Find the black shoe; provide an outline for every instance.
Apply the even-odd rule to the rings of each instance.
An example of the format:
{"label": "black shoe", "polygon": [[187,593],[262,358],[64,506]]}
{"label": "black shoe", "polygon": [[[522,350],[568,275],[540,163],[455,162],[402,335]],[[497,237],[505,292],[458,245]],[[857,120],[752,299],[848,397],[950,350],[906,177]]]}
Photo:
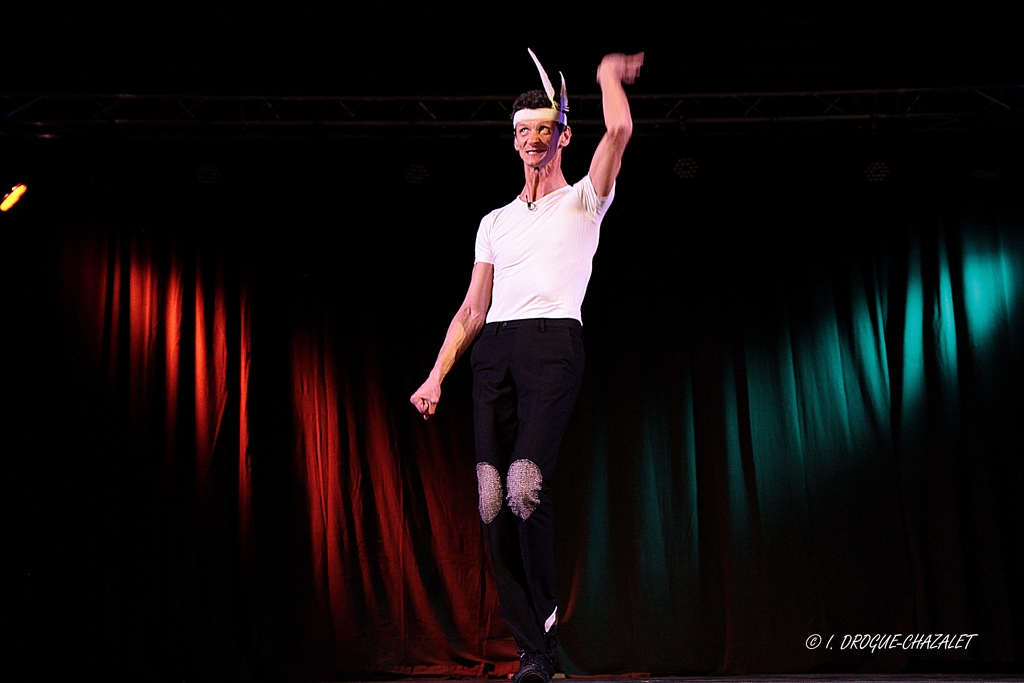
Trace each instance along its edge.
{"label": "black shoe", "polygon": [[512,676],[511,683],[549,683],[554,675],[554,666],[548,655],[542,652],[530,653],[520,652],[520,669]]}

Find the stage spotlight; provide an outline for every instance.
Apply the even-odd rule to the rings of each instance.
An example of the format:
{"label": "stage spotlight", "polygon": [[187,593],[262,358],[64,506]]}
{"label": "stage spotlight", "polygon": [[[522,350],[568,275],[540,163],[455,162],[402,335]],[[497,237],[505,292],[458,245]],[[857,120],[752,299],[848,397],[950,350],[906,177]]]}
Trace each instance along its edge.
{"label": "stage spotlight", "polygon": [[688,179],[692,179],[696,174],[699,167],[696,161],[693,157],[678,158],[674,166],[674,171],[679,179],[683,180]]}
{"label": "stage spotlight", "polygon": [[412,163],[404,169],[403,176],[407,183],[417,185],[424,183],[428,177],[428,170],[422,164]]}
{"label": "stage spotlight", "polygon": [[5,212],[15,205],[26,191],[27,190],[27,186],[23,184],[18,184],[13,187],[11,191],[6,194],[0,204],[0,211]]}
{"label": "stage spotlight", "polygon": [[866,179],[871,182],[880,182],[885,180],[889,172],[889,168],[887,162],[883,161],[874,161],[867,164],[864,171]]}
{"label": "stage spotlight", "polygon": [[216,164],[210,163],[204,163],[196,169],[195,174],[198,181],[202,184],[207,185],[211,185],[217,182],[221,178],[221,173]]}

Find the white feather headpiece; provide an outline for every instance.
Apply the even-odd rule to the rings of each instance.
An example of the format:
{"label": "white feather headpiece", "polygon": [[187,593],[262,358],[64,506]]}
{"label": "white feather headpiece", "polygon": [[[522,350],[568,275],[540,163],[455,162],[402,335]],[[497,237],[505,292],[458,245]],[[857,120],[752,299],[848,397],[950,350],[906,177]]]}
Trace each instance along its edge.
{"label": "white feather headpiece", "polygon": [[551,81],[536,55],[529,47],[528,51],[536,66],[540,75],[544,90],[551,102],[551,107],[542,109],[523,109],[516,112],[513,119],[513,126],[524,120],[553,120],[563,127],[567,125],[567,114],[568,110],[567,91],[564,76],[560,71],[561,83],[561,90],[557,98]]}

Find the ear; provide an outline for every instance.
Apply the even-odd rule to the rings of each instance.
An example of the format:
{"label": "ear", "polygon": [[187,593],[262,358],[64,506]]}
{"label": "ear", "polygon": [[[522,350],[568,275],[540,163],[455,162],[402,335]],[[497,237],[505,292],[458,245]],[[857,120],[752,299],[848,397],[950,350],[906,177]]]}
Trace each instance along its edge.
{"label": "ear", "polygon": [[571,137],[571,126],[566,125],[560,136],[558,145],[560,149],[561,148],[566,146],[569,144]]}

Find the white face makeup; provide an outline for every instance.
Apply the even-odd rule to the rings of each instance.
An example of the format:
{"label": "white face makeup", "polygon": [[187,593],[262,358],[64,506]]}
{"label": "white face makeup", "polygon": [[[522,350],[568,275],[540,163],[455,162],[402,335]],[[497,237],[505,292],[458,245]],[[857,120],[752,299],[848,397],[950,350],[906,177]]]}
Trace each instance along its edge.
{"label": "white face makeup", "polygon": [[533,168],[540,168],[553,159],[559,147],[560,137],[556,122],[551,120],[522,120],[516,126],[514,140],[515,147],[526,164]]}
{"label": "white face makeup", "polygon": [[515,147],[526,165],[532,168],[539,169],[554,159],[560,147],[568,143],[567,113],[568,109],[565,79],[561,74],[561,91],[557,98],[550,80],[536,55],[528,48],[529,53],[537,68],[546,94],[551,103],[551,107],[524,109],[515,112],[513,119]]}

